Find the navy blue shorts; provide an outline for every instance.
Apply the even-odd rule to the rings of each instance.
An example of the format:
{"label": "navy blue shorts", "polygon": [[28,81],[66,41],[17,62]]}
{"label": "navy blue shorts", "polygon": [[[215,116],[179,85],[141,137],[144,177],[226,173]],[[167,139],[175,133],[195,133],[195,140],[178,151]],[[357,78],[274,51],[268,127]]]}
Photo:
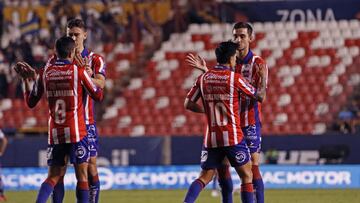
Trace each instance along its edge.
{"label": "navy blue shorts", "polygon": [[250,125],[246,127],[242,128],[242,131],[246,140],[246,143],[249,148],[250,152],[251,153],[260,152],[261,148],[261,124],[257,124],[255,125]]}
{"label": "navy blue shorts", "polygon": [[97,129],[95,124],[88,124],[90,125],[86,125],[87,133],[87,138],[89,143],[90,153],[90,157],[96,157],[98,153],[99,148],[98,143],[98,136]]}
{"label": "navy blue shorts", "polygon": [[245,139],[243,139],[242,142],[236,145],[227,147],[209,148],[205,148],[203,147],[201,154],[201,168],[205,170],[214,169],[215,169],[221,166],[223,161],[225,157],[227,157],[232,167],[236,167],[241,166],[249,162],[250,160],[250,154],[249,149],[246,144]]}
{"label": "navy blue shorts", "polygon": [[76,143],[68,143],[52,145],[48,145],[47,158],[49,159],[47,160],[48,166],[64,166],[67,164],[66,161],[66,157],[69,157],[70,161],[70,163],[75,164],[80,164],[86,162],[88,162],[90,157],[90,152],[88,142],[86,137],[85,136],[82,140]]}

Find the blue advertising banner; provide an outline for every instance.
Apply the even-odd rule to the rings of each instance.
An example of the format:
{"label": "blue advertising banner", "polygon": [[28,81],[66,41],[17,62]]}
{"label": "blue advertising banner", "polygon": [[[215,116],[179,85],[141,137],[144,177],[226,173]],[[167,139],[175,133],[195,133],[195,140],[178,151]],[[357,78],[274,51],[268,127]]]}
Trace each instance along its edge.
{"label": "blue advertising banner", "polygon": [[[114,138],[100,138],[100,145],[98,161],[100,165],[107,166],[116,166],[139,165],[161,165],[163,138],[161,137],[142,137],[140,138],[120,137]],[[47,167],[47,138],[43,137],[9,138],[9,144],[5,153],[2,157],[1,164],[6,167]]]}
{"label": "blue advertising banner", "polygon": [[[107,167],[126,166],[153,165],[160,165],[165,164],[164,159],[165,155],[169,157],[167,164],[176,165],[186,165],[199,164],[203,137],[199,136],[173,136],[171,139],[170,147],[164,147],[164,137],[140,137],[134,138],[124,137],[100,138],[100,147],[98,159],[99,165]],[[261,160],[265,163],[266,159],[264,154],[268,149],[275,149],[278,153],[278,164],[292,165],[305,164],[311,165],[326,164],[326,160],[322,157],[321,150],[322,149],[331,155],[337,155],[339,146],[345,150],[344,156],[336,163],[351,164],[360,164],[360,149],[357,144],[360,143],[360,136],[342,135],[297,136],[263,136],[262,143],[262,147]],[[47,139],[43,137],[9,138],[9,144],[5,153],[0,160],[3,167],[47,167]],[[164,149],[170,149],[168,152]]]}
{"label": "blue advertising banner", "polygon": [[[337,150],[339,146],[345,149],[347,152],[341,160],[336,163],[351,164],[360,164],[360,156],[357,155],[360,153],[360,149],[357,144],[360,143],[360,136],[338,135],[322,135],[316,136],[293,135],[289,136],[262,136],[262,145],[261,160],[264,164],[266,160],[264,154],[267,150],[272,149],[277,150],[279,155],[278,164],[292,165],[303,164],[314,165],[319,164],[323,164],[327,161],[321,156],[321,149],[324,149],[332,153]],[[194,136],[190,137],[172,137],[172,165],[193,164],[198,164],[200,160],[201,150],[203,137]]]}
{"label": "blue advertising banner", "polygon": [[[271,189],[282,188],[280,189],[293,188],[327,188],[360,188],[360,165],[342,165],[320,166],[275,166],[265,165],[260,168],[266,188]],[[198,177],[200,170],[200,166],[191,165],[187,166],[155,166],[133,167],[121,167],[99,168],[99,173],[102,190],[117,189],[125,190],[140,189],[187,189],[193,180]],[[47,175],[47,168],[4,168],[2,176],[6,190],[37,190]],[[76,185],[74,170],[70,167],[64,179],[66,189],[74,190]],[[235,189],[240,186],[240,181],[234,171],[231,171]]]}
{"label": "blue advertising banner", "polygon": [[226,17],[228,21],[236,21],[236,16],[246,16],[250,22],[254,22],[295,21],[326,21],[346,19],[355,19],[360,10],[359,1],[355,0],[341,0],[343,1],[335,0],[314,0],[308,1],[304,0],[304,1],[266,1],[226,3],[224,3],[222,12]]}

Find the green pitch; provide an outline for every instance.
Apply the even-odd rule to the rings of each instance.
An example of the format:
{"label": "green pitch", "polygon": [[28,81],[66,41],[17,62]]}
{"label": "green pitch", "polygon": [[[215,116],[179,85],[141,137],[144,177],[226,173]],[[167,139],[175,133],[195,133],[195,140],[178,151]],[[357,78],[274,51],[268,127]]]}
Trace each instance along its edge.
{"label": "green pitch", "polygon": [[[344,190],[266,190],[266,203],[339,203],[360,202],[360,190],[353,190],[348,189]],[[112,191],[102,191],[100,201],[102,203],[181,203],[186,192],[185,190],[152,190],[140,191],[138,190],[134,191],[114,190]],[[37,191],[17,192],[6,191],[6,195],[8,199],[7,203],[14,203],[35,202]],[[200,194],[197,203],[220,203],[220,197],[211,197],[209,190],[205,190]],[[67,191],[65,197],[64,203],[71,203],[75,202],[75,193],[72,191]],[[239,194],[234,194],[234,203],[240,202]]]}

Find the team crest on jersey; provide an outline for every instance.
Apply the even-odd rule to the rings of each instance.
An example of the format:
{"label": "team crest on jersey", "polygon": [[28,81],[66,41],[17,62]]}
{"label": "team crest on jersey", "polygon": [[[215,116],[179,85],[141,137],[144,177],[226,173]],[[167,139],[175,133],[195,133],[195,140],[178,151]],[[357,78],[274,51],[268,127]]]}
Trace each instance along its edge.
{"label": "team crest on jersey", "polygon": [[252,68],[251,64],[243,64],[242,67],[241,72],[242,76],[248,80],[249,82],[251,79],[251,68]]}
{"label": "team crest on jersey", "polygon": [[78,158],[83,158],[85,155],[87,151],[85,147],[83,146],[78,146],[75,153]]}
{"label": "team crest on jersey", "polygon": [[208,156],[208,152],[206,151],[202,151],[201,154],[201,162],[205,162],[207,160]]}
{"label": "team crest on jersey", "polygon": [[239,152],[237,152],[235,157],[238,163],[242,163],[246,160],[247,156],[245,152],[241,151]]}

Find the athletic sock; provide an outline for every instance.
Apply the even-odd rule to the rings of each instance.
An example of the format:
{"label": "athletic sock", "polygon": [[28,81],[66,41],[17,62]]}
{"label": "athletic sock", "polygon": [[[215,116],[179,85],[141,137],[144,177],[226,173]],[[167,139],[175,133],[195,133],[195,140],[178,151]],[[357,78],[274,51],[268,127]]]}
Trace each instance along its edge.
{"label": "athletic sock", "polygon": [[88,203],[89,201],[89,189],[88,182],[86,181],[78,181],[77,184],[76,191],[77,203]]}
{"label": "athletic sock", "polygon": [[193,181],[189,188],[185,198],[184,201],[184,203],[194,203],[197,198],[199,194],[205,186],[205,182],[204,184],[200,179],[195,179],[197,180]]}
{"label": "athletic sock", "polygon": [[255,192],[256,202],[259,203],[264,203],[264,186],[262,178],[260,173],[259,166],[255,165],[252,166],[253,180],[253,185]]}
{"label": "athletic sock", "polygon": [[253,187],[252,183],[246,183],[241,185],[241,197],[242,203],[254,203],[254,200]]}
{"label": "athletic sock", "polygon": [[59,180],[55,186],[53,191],[52,194],[52,203],[61,203],[63,202],[64,194],[65,194],[64,187],[64,176],[61,176]]}
{"label": "athletic sock", "polygon": [[218,173],[218,179],[221,190],[222,199],[222,203],[232,203],[233,201],[232,197],[233,187],[233,183],[231,177],[231,176],[228,165],[223,165],[223,166],[217,169]]}
{"label": "athletic sock", "polygon": [[54,188],[55,184],[52,180],[48,179],[46,179],[41,185],[37,198],[36,203],[46,203],[46,202],[51,194]]}
{"label": "athletic sock", "polygon": [[90,203],[98,203],[100,190],[100,183],[98,174],[94,175],[96,176],[91,176],[89,179],[89,187]]}

